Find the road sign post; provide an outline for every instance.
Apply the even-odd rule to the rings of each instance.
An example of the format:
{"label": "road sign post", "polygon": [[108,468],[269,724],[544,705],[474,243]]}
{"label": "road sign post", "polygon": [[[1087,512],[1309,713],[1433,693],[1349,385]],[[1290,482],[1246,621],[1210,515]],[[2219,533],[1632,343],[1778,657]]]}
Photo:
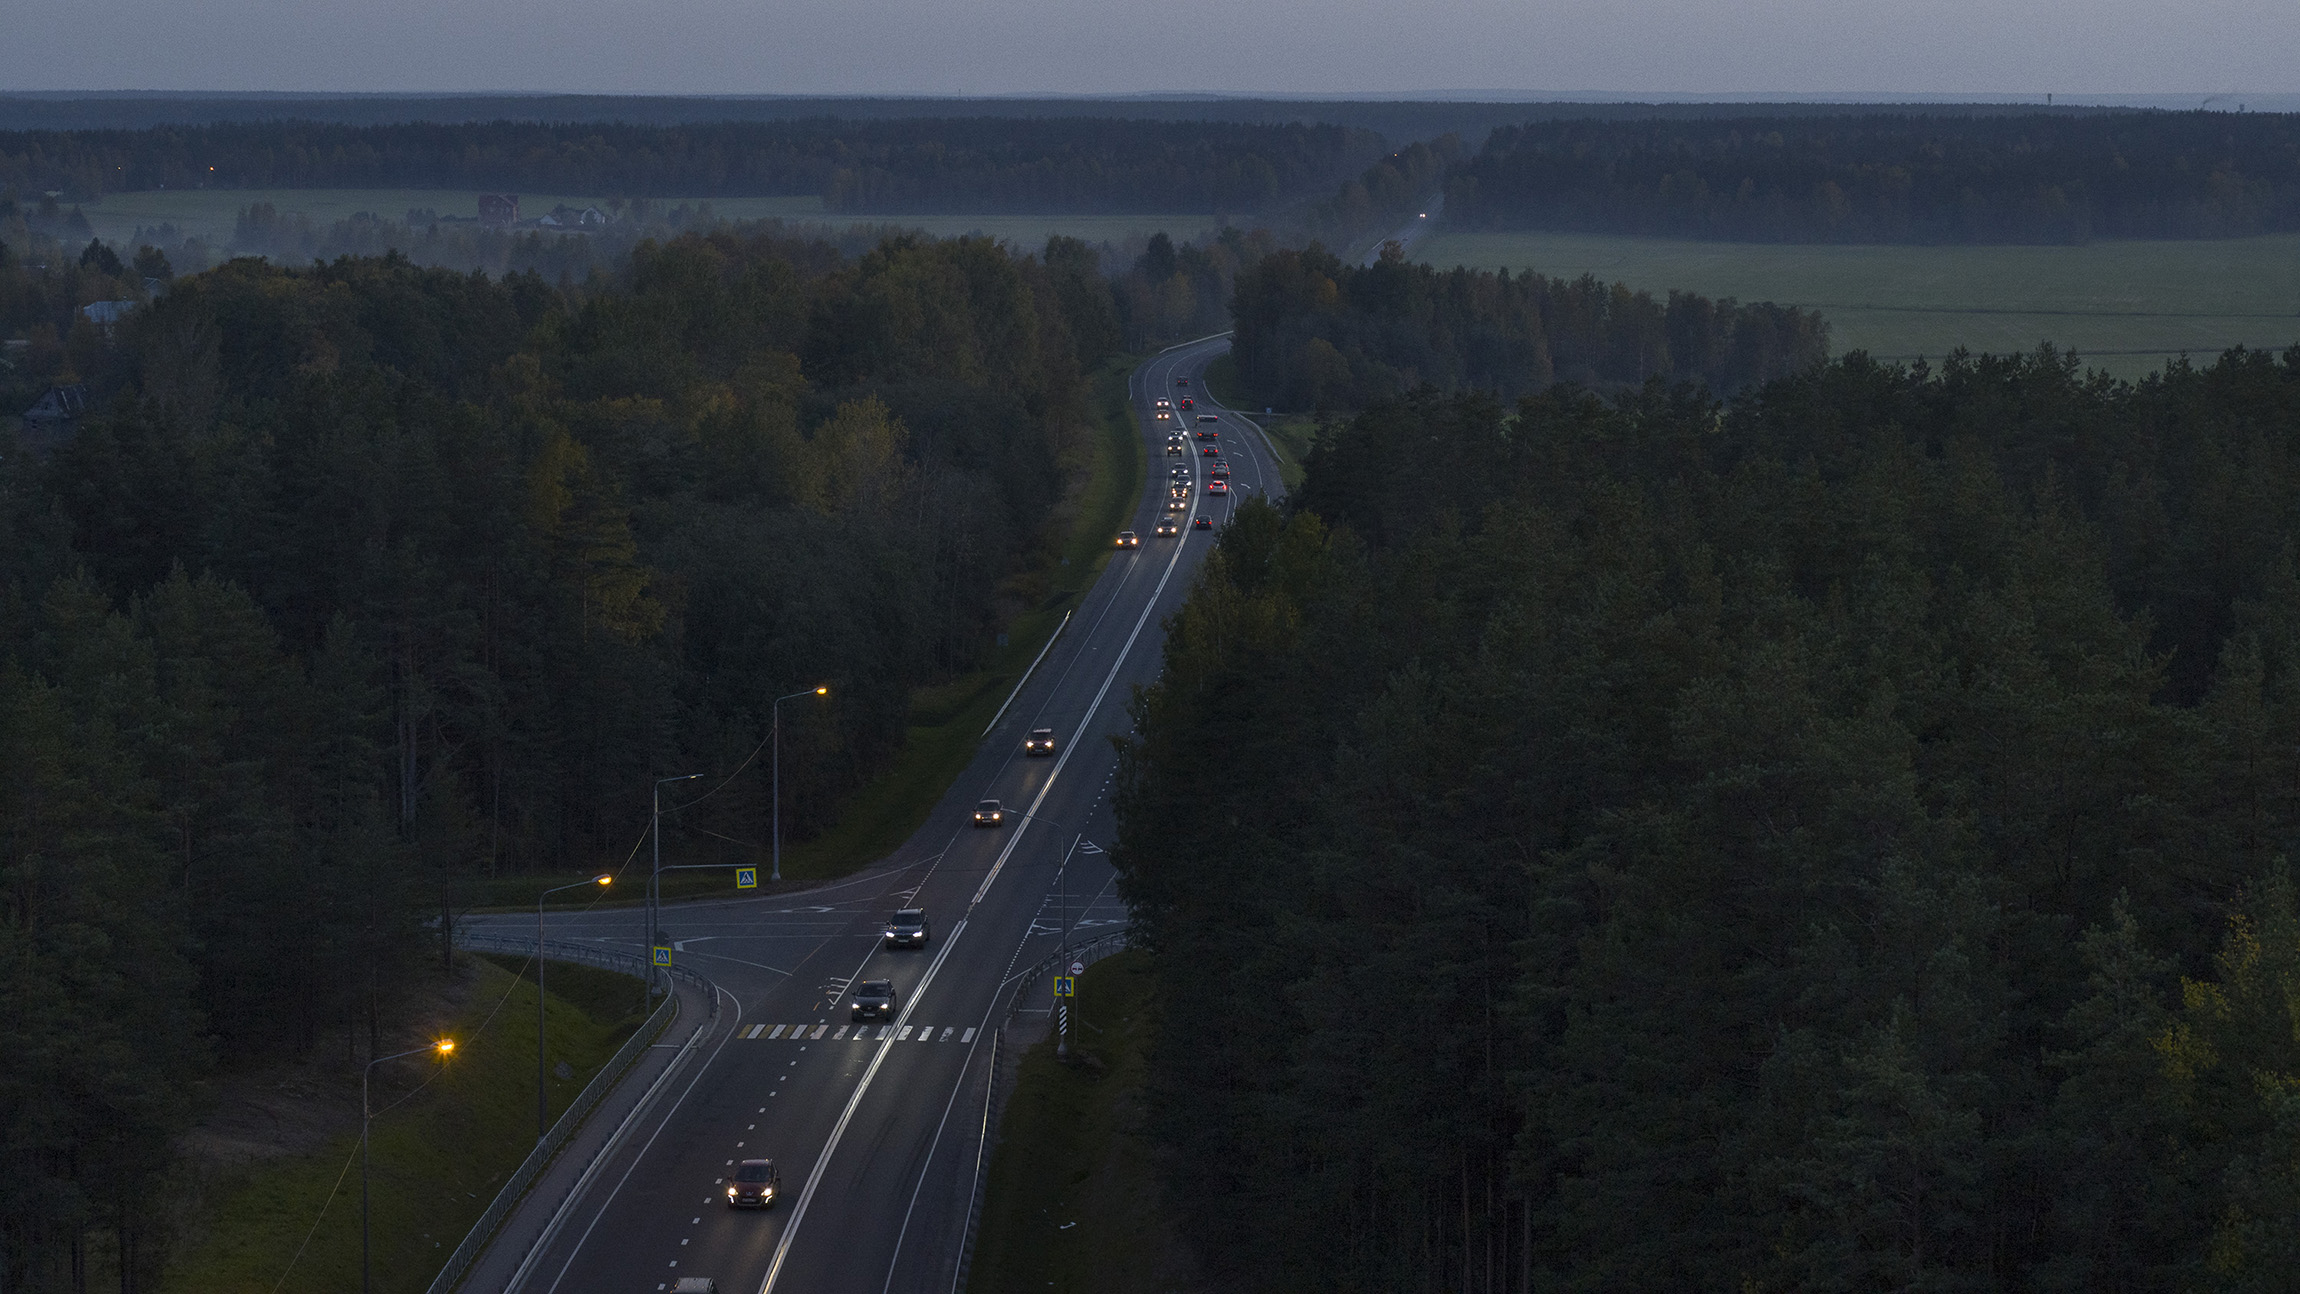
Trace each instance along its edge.
{"label": "road sign post", "polygon": [[736,889],[753,889],[757,887],[757,869],[753,867],[745,867],[736,869],[735,878]]}

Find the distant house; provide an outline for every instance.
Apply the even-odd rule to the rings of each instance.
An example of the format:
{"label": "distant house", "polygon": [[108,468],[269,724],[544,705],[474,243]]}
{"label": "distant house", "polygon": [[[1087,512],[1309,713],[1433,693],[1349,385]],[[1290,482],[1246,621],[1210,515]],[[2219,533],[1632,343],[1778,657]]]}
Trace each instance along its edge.
{"label": "distant house", "polygon": [[482,224],[493,226],[510,226],[519,222],[519,197],[515,194],[483,194],[478,197],[479,219]]}
{"label": "distant house", "polygon": [[64,441],[72,431],[76,422],[87,410],[87,393],[84,385],[72,384],[52,387],[34,405],[22,414],[21,442],[25,449],[36,454],[46,453]]}
{"label": "distant house", "polygon": [[80,312],[87,320],[109,329],[138,304],[131,300],[110,300],[90,303],[81,307]]}

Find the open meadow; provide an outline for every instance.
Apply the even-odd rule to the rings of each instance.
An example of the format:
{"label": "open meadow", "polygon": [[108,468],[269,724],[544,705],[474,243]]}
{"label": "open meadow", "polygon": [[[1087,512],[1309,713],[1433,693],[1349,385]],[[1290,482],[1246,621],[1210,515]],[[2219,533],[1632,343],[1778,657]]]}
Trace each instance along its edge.
{"label": "open meadow", "polygon": [[[220,249],[231,239],[237,213],[255,203],[269,203],[284,216],[303,215],[320,228],[364,212],[384,221],[404,221],[411,210],[428,210],[443,216],[476,217],[476,192],[464,190],[380,189],[122,191],[80,206],[96,234],[107,240],[128,245],[139,230],[173,224],[180,237],[200,237]],[[1066,234],[1093,243],[1121,243],[1133,235],[1164,231],[1181,241],[1215,227],[1216,218],[1205,214],[1165,213],[1098,215],[881,215],[826,212],[819,196],[805,196],[648,199],[651,208],[664,212],[707,204],[714,215],[733,220],[778,219],[843,229],[856,224],[895,224],[943,237],[983,233],[1025,250],[1036,249],[1052,234]],[[522,214],[529,217],[547,213],[556,205],[607,207],[607,199],[593,196],[520,193]]]}
{"label": "open meadow", "polygon": [[1833,354],[1862,349],[1883,359],[1937,358],[1958,347],[1993,352],[2027,350],[2046,340],[2078,350],[2088,365],[2133,379],[2183,353],[2201,362],[2236,344],[2277,350],[2300,341],[2300,235],[2286,234],[2227,240],[2105,241],[2079,246],[1992,245],[1964,246],[1742,244],[1565,233],[1440,233],[1418,248],[1417,259],[1439,267],[1505,268],[1571,278],[1587,273],[1659,294],[1671,289],[1815,309],[1829,318]]}

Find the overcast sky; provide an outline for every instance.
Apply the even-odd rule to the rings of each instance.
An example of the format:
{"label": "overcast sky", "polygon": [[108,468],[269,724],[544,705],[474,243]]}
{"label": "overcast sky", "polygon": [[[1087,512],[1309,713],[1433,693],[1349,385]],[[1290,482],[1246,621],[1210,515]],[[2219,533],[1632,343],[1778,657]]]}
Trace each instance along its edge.
{"label": "overcast sky", "polygon": [[1328,92],[1520,90],[1533,92],[2103,94],[2300,90],[2300,2],[2276,0],[1616,0],[1172,0],[498,0],[0,0],[0,91],[71,89],[402,91],[576,91],[650,94]]}

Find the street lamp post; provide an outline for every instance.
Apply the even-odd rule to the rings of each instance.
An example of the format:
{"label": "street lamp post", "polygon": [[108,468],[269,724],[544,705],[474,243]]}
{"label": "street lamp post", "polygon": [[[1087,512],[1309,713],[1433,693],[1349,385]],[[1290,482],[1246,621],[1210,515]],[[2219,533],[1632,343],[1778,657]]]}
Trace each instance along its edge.
{"label": "street lamp post", "polygon": [[544,891],[538,898],[536,951],[535,958],[538,1000],[537,1068],[537,1137],[540,1142],[547,1132],[547,1094],[545,1064],[545,990],[544,911],[545,901],[550,894],[594,884],[604,887],[612,883],[613,874],[602,874],[587,881],[572,883]]}
{"label": "street lamp post", "polygon": [[702,773],[656,779],[653,790],[651,836],[653,844],[653,856],[647,900],[643,907],[647,924],[643,945],[649,968],[650,1007],[653,988],[657,980],[653,951],[658,934],[657,925],[659,919],[660,845],[660,790],[663,785],[701,778]]}
{"label": "street lamp post", "polygon": [[828,694],[827,685],[817,687],[777,698],[772,704],[771,737],[773,747],[772,766],[772,862],[770,880],[777,883],[780,879],[780,827],[779,762],[779,706],[782,701],[809,695],[823,696]]}
{"label": "street lamp post", "polygon": [[433,1052],[444,1058],[453,1052],[455,1045],[452,1039],[441,1039],[429,1045],[388,1056],[372,1058],[362,1070],[362,1132],[360,1146],[362,1174],[361,1199],[362,1221],[362,1293],[368,1294],[371,1287],[369,1202],[370,1198],[369,1147],[369,1129],[371,1118],[369,1086],[373,1068],[378,1064],[427,1052]]}

